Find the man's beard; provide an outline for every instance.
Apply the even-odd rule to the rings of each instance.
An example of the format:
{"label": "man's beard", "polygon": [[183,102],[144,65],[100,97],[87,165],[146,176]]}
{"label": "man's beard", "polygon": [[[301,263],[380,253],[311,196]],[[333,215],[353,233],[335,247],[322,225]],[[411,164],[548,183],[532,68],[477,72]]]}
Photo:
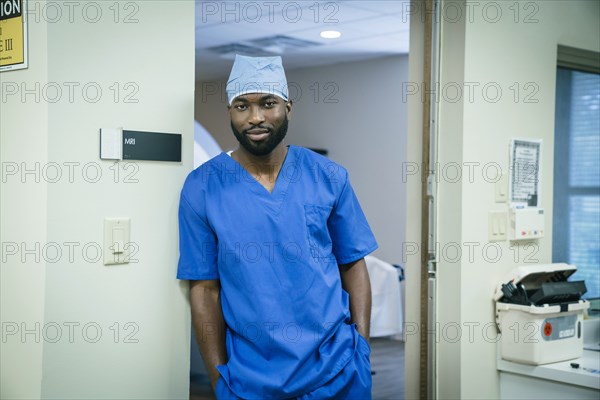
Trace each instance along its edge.
{"label": "man's beard", "polygon": [[284,119],[280,127],[276,130],[270,129],[260,125],[255,127],[249,128],[251,129],[255,128],[268,129],[270,134],[266,140],[259,142],[254,142],[248,138],[246,131],[240,132],[231,124],[232,130],[236,138],[242,147],[250,153],[256,156],[263,156],[271,153],[283,140],[287,134],[288,124],[288,120],[287,115],[284,115]]}

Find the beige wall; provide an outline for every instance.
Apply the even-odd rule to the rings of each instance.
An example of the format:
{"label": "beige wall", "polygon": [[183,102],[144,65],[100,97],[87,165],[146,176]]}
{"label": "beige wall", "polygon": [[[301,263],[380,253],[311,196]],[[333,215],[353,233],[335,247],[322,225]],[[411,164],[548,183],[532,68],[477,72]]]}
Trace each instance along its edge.
{"label": "beige wall", "polygon": [[[2,184],[2,242],[25,242],[29,248],[40,243],[39,262],[31,256],[21,263],[21,253],[6,258],[2,265],[2,322],[24,322],[29,330],[40,324],[38,344],[34,335],[11,335],[2,346],[2,398],[121,399],[183,399],[188,397],[190,324],[186,286],[175,279],[178,252],[177,209],[182,182],[192,167],[194,56],[194,2],[165,2],[117,3],[120,13],[116,24],[114,3],[92,2],[86,19],[76,12],[72,23],[65,7],[59,21],[46,21],[41,13],[37,22],[30,12],[30,69],[0,74],[1,82],[40,82],[40,100],[29,94],[23,102],[18,94],[2,104],[2,162],[26,163],[29,168],[40,162],[39,184],[32,175],[22,184],[21,175],[9,176]],[[140,162],[128,163],[99,160],[99,130],[102,126],[183,134],[183,163]],[[105,217],[131,217],[131,240],[137,250],[132,263],[105,267],[95,251],[103,242],[103,221]],[[99,21],[92,24],[89,20],[99,5],[102,15]],[[62,97],[42,88],[63,87]],[[72,102],[66,82],[74,87]],[[62,174],[56,183],[52,174],[58,170]],[[123,23],[126,15],[138,21]],[[45,169],[49,162],[59,166]],[[85,2],[74,10],[83,10]]]}
{"label": "beige wall", "polygon": [[227,99],[225,93],[226,81],[227,77],[223,77],[225,78],[208,81],[197,81],[195,84],[195,119],[205,127],[211,134],[224,151],[235,149],[237,146],[237,142],[231,130],[227,110]]}
{"label": "beige wall", "polygon": [[[595,1],[540,1],[518,3],[520,14],[515,18],[513,2],[495,2],[501,9],[500,19],[490,10],[486,19],[482,15],[483,3],[470,21],[467,17],[455,22],[451,17],[442,18],[441,88],[468,83],[474,86],[473,99],[466,95],[457,100],[451,92],[442,97],[440,104],[439,159],[442,168],[454,163],[461,165],[463,174],[459,182],[453,183],[449,173],[441,178],[438,201],[439,213],[438,240],[441,247],[459,245],[463,254],[457,261],[451,253],[441,254],[438,266],[438,336],[438,398],[495,399],[499,397],[499,377],[496,368],[495,329],[483,330],[494,323],[494,306],[492,298],[495,288],[512,267],[534,261],[544,264],[551,261],[555,86],[557,45],[561,44],[596,51],[600,50],[599,3]],[[506,210],[506,205],[494,202],[494,169],[485,176],[484,167],[493,163],[500,165],[504,173],[508,173],[508,142],[513,137],[543,140],[541,179],[542,194],[541,205],[546,209],[545,236],[530,247],[503,242],[496,249],[488,246],[486,254],[488,211]],[[495,91],[481,92],[486,83],[501,88],[503,94],[496,99]],[[457,7],[467,10],[466,2],[456,2]],[[468,165],[473,166],[473,179],[468,176]],[[516,87],[520,91],[515,99]],[[469,247],[474,249],[471,257]],[[457,336],[457,325],[461,330]]]}

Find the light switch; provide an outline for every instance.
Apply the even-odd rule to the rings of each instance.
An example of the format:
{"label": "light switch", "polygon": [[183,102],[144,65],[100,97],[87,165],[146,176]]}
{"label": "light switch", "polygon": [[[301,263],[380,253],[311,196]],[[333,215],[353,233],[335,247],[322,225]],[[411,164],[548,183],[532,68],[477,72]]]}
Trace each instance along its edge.
{"label": "light switch", "polygon": [[506,227],[508,218],[506,212],[489,212],[488,221],[488,240],[491,242],[503,241],[507,240],[507,229]]}
{"label": "light switch", "polygon": [[103,249],[104,253],[104,265],[119,264],[129,263],[130,225],[130,218],[105,218],[104,223],[104,245]]}
{"label": "light switch", "polygon": [[505,174],[501,176],[501,177],[495,184],[495,202],[499,203],[503,203],[507,202],[508,196],[508,176]]}
{"label": "light switch", "polygon": [[120,254],[124,252],[125,243],[124,236],[124,229],[120,228],[113,228],[112,234],[112,238],[113,248],[111,249],[113,254]]}

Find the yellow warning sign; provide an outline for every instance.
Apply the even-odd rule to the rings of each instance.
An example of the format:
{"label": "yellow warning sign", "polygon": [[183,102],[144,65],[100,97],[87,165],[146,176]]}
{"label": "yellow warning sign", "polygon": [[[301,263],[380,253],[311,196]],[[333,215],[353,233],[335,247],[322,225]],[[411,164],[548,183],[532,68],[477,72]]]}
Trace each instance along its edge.
{"label": "yellow warning sign", "polygon": [[26,19],[25,0],[0,0],[0,71],[4,71],[18,69],[27,68],[27,30]]}

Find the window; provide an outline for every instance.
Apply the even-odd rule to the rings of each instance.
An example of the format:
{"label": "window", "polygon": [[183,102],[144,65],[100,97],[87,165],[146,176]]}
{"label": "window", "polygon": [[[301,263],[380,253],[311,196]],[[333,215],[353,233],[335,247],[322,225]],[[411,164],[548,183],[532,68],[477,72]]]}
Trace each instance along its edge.
{"label": "window", "polygon": [[[582,68],[570,58],[570,62],[561,64],[561,51],[559,47],[559,66],[557,72],[555,130],[554,157],[554,198],[553,221],[553,262],[566,262],[575,265],[578,269],[572,280],[585,280],[588,291],[584,297],[589,299],[600,297],[600,75],[597,67]],[[598,62],[599,54],[586,52],[591,60]]]}

